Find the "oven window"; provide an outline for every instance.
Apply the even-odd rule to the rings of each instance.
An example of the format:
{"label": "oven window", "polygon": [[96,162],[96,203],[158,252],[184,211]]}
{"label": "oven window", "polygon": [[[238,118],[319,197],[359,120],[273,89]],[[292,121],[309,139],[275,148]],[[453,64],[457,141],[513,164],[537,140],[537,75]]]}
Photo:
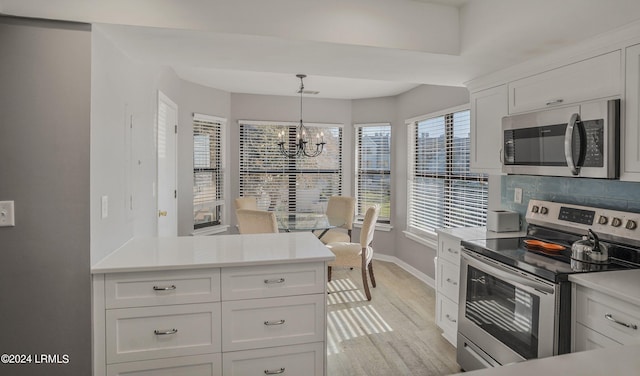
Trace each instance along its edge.
{"label": "oven window", "polygon": [[531,294],[491,275],[469,266],[467,278],[467,292],[465,316],[485,331],[527,359],[538,357],[539,297]]}

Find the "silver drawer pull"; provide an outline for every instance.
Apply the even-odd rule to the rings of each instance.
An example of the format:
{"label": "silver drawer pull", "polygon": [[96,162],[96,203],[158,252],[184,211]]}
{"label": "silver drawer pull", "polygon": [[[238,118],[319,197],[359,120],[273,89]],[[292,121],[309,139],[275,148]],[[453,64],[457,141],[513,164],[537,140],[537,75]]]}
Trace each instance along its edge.
{"label": "silver drawer pull", "polygon": [[454,285],[454,286],[458,285],[458,282],[451,280],[453,279],[447,278],[446,281]]}
{"label": "silver drawer pull", "polygon": [[546,103],[547,106],[552,105],[563,103],[563,99],[554,99],[556,100],[551,100],[547,102]]}
{"label": "silver drawer pull", "polygon": [[445,317],[450,321],[454,323],[458,322],[457,321],[456,319],[452,319],[450,315],[448,314],[447,313]]}
{"label": "silver drawer pull", "polygon": [[277,370],[264,370],[264,374],[268,375],[281,374],[285,372],[285,368],[281,368]]}
{"label": "silver drawer pull", "polygon": [[285,320],[283,319],[276,321],[266,321],[265,320],[264,325],[270,326],[277,325],[281,325],[285,323]]}
{"label": "silver drawer pull", "polygon": [[171,335],[177,333],[178,331],[177,329],[173,328],[174,329],[164,330],[154,330],[154,334],[157,335]]}
{"label": "silver drawer pull", "polygon": [[614,318],[613,318],[612,314],[607,313],[605,316],[606,319],[620,325],[636,330],[638,329],[637,325],[633,324],[629,324],[619,321]]}
{"label": "silver drawer pull", "polygon": [[284,283],[285,281],[285,279],[284,278],[280,278],[278,279],[265,279],[264,282],[266,284],[275,284]]}
{"label": "silver drawer pull", "polygon": [[153,290],[157,291],[161,291],[176,290],[176,286],[175,285],[171,285],[169,286],[163,286],[165,287],[157,286],[153,286]]}
{"label": "silver drawer pull", "polygon": [[447,251],[453,254],[458,254],[458,251],[454,251],[450,248],[447,248]]}

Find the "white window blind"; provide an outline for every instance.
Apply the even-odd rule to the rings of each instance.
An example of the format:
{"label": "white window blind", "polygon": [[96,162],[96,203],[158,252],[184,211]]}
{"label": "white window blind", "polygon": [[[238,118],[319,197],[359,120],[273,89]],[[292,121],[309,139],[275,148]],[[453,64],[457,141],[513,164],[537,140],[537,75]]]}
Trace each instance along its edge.
{"label": "white window blind", "polygon": [[240,121],[240,176],[238,196],[252,196],[257,198],[259,209],[266,210],[282,210],[292,212],[325,212],[328,198],[333,195],[340,195],[342,190],[342,127],[337,125],[325,126],[304,125],[313,136],[322,134],[326,143],[321,155],[312,158],[306,157],[288,158],[281,154],[278,146],[279,134],[282,130],[288,136],[290,147],[295,143],[296,126],[289,124],[260,122]]}
{"label": "white window blind", "polygon": [[390,173],[391,165],[391,126],[388,122],[383,124],[355,124],[356,134],[356,181],[357,217],[362,219],[368,207],[374,204],[379,204],[381,209],[378,222],[385,223],[390,223],[391,211],[390,201],[391,189]]}
{"label": "white window blind", "polygon": [[194,155],[193,196],[194,218],[194,229],[222,224],[224,197],[224,180],[225,170],[223,144],[225,119],[199,114],[193,114],[193,143]]}
{"label": "white window blind", "polygon": [[485,226],[488,195],[487,175],[471,173],[469,169],[470,149],[470,110],[464,110],[409,123],[409,140],[408,156],[409,166],[408,197],[408,231],[419,234],[432,234],[438,228],[450,228],[480,226]]}

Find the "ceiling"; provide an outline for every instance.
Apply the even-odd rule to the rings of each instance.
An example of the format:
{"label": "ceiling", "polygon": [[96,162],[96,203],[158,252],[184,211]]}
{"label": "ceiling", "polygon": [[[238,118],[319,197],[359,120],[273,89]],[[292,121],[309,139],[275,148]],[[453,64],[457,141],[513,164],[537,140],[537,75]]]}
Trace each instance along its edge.
{"label": "ceiling", "polygon": [[299,84],[296,73],[306,73],[305,89],[321,92],[316,97],[346,99],[381,97],[400,94],[421,84],[459,86],[472,79],[545,54],[640,19],[640,1],[633,0],[269,0],[111,0],[0,0],[0,14],[94,23],[94,29],[104,33],[132,58],[148,63],[170,66],[182,79],[234,93],[296,96]]}

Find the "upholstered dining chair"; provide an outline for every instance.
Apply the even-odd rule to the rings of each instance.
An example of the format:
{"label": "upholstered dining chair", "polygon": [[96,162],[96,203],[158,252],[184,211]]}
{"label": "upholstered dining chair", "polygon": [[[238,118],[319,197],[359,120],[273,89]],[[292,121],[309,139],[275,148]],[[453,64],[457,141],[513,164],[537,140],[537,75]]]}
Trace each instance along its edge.
{"label": "upholstered dining chair", "polygon": [[359,243],[343,242],[330,243],[326,245],[336,256],[334,261],[329,262],[328,273],[328,280],[331,280],[332,267],[344,267],[361,268],[362,280],[367,300],[371,300],[371,295],[367,279],[367,272],[371,280],[371,284],[375,289],[376,285],[372,262],[373,252],[372,244],[376,222],[380,212],[380,208],[377,204],[368,208],[366,212],[361,231]]}
{"label": "upholstered dining chair", "polygon": [[278,233],[279,231],[276,217],[274,212],[245,209],[238,209],[236,212],[238,223],[239,233],[242,234]]}
{"label": "upholstered dining chair", "polygon": [[[340,242],[352,242],[352,237],[351,236],[354,218],[356,200],[354,197],[344,196],[330,196],[327,205],[326,214],[328,218],[339,218],[344,220],[344,224],[338,228],[328,230],[320,239],[325,244]],[[316,235],[320,235],[321,231],[315,231]]]}
{"label": "upholstered dining chair", "polygon": [[235,209],[243,209],[258,210],[257,201],[256,197],[239,197],[235,199]]}

